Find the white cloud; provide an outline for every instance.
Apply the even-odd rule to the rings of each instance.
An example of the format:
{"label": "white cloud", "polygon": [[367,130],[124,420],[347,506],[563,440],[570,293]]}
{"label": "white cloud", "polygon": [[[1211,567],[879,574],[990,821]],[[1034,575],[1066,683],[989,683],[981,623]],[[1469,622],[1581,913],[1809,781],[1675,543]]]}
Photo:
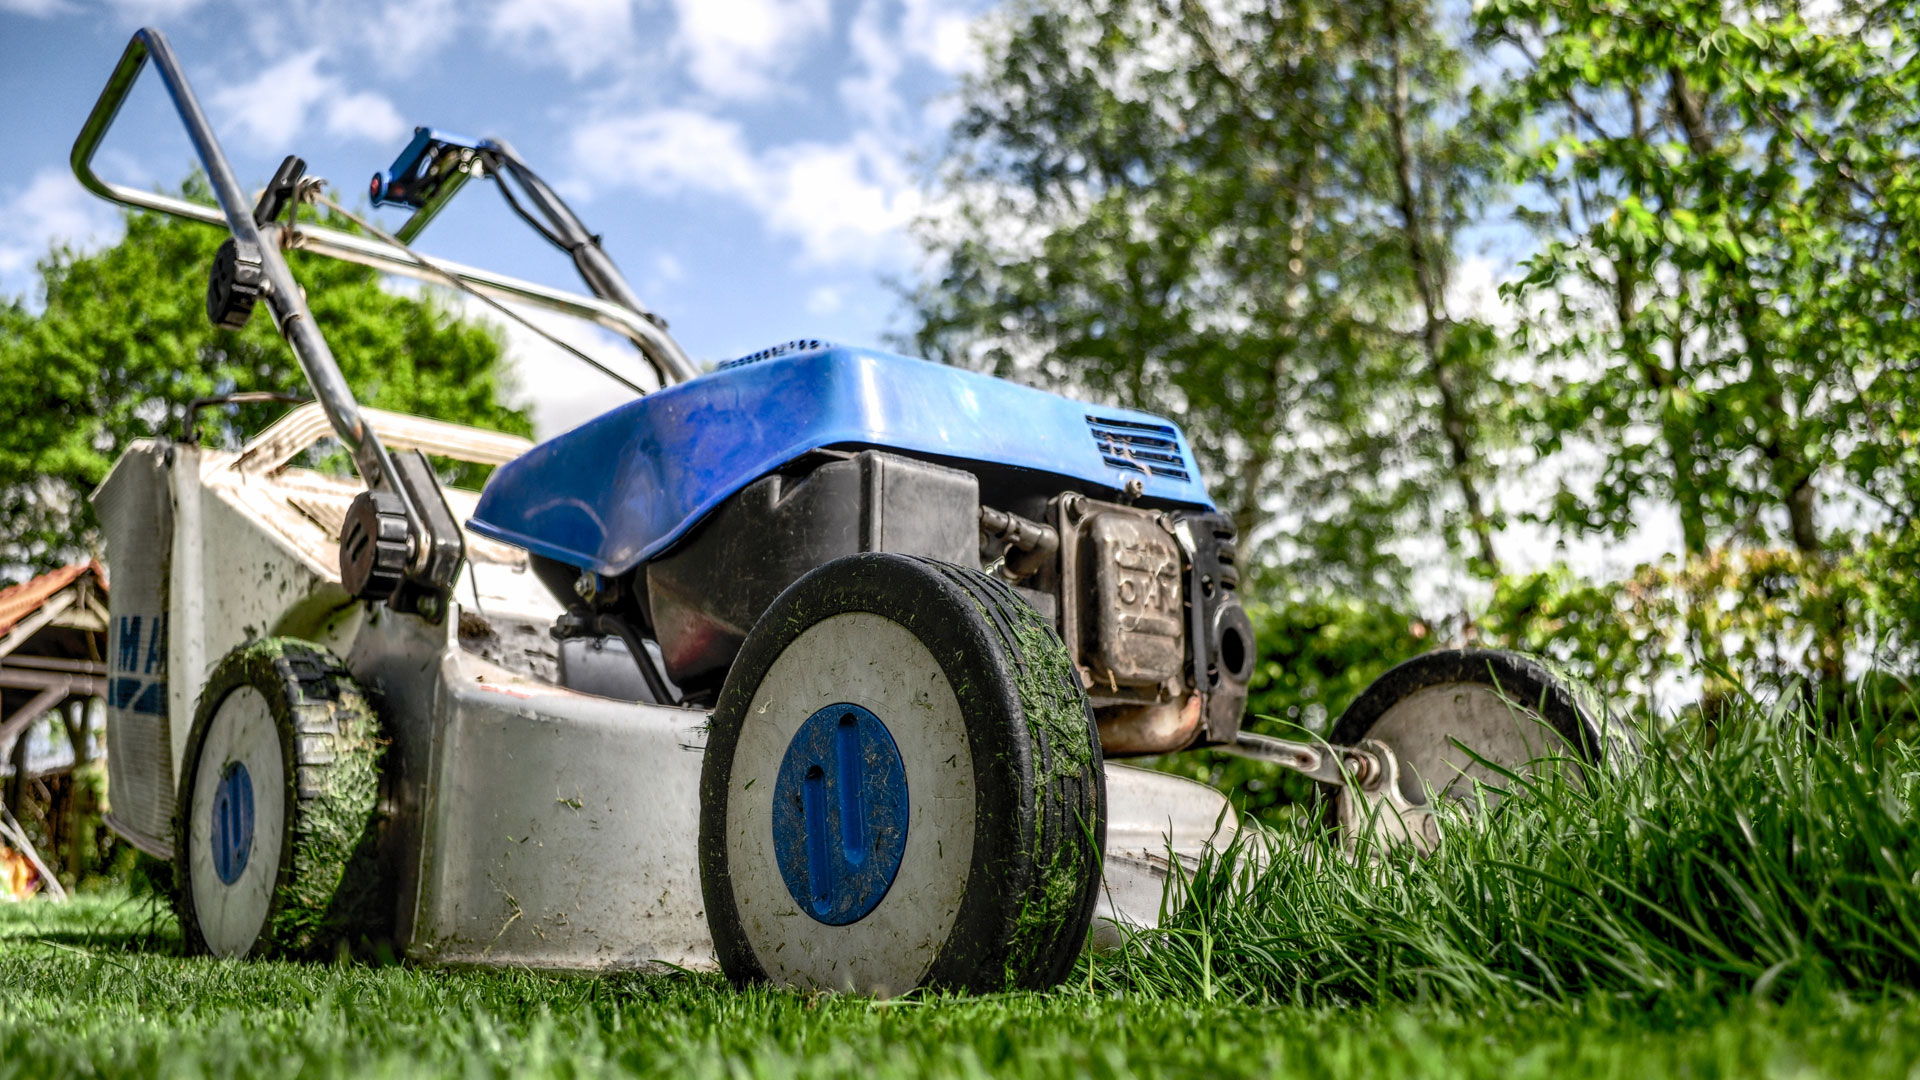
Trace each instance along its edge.
{"label": "white cloud", "polygon": [[35,173],[26,186],[0,200],[0,295],[19,295],[33,284],[33,266],[57,241],[84,248],[113,239],[119,231],[118,217],[107,203],[85,191],[65,168],[51,165]]}
{"label": "white cloud", "polygon": [[829,26],[831,12],[827,0],[673,0],[679,27],[675,44],[694,83],[710,94],[724,98],[749,99],[767,96],[778,84],[779,77],[790,71],[805,41]]}
{"label": "white cloud", "polygon": [[387,70],[402,70],[430,56],[456,37],[463,28],[460,10],[454,0],[400,0],[382,8],[378,15],[363,23],[372,58]]}
{"label": "white cloud", "polygon": [[44,18],[66,13],[73,10],[65,0],[0,0],[0,12],[38,18]]}
{"label": "white cloud", "polygon": [[316,110],[322,113],[327,132],[337,137],[390,142],[408,130],[394,105],[383,96],[365,91],[348,94],[344,79],[321,70],[323,50],[315,48],[293,55],[267,68],[248,82],[222,87],[210,95],[214,106],[237,131],[257,149],[278,150],[288,146],[299,136]]}
{"label": "white cloud", "polygon": [[326,108],[326,127],[329,133],[342,138],[358,138],[378,143],[394,143],[411,130],[389,98],[372,92],[359,92],[333,101]]}
{"label": "white cloud", "polygon": [[905,0],[900,39],[903,48],[928,62],[943,74],[956,75],[972,72],[979,67],[981,56],[974,34],[974,23],[978,13],[957,11],[940,0]]}
{"label": "white cloud", "polygon": [[[105,0],[104,6],[110,9],[115,18],[122,21],[143,22],[165,19],[184,14],[201,5],[205,0]],[[70,0],[0,0],[0,12],[42,18],[78,13],[84,9]]]}
{"label": "white cloud", "polygon": [[859,66],[858,73],[841,79],[839,90],[843,105],[854,115],[862,118],[870,128],[890,128],[898,119],[903,105],[894,84],[903,66],[903,50],[889,30],[885,16],[888,5],[885,0],[865,0],[850,25],[848,35],[851,51]]}
{"label": "white cloud", "polygon": [[489,26],[495,43],[527,60],[556,63],[576,79],[633,51],[636,46],[630,0],[503,0],[493,11]]}
{"label": "white cloud", "polygon": [[904,105],[895,83],[913,60],[948,77],[977,69],[981,54],[972,32],[977,13],[958,10],[940,0],[864,0],[848,27],[848,42],[856,65],[855,72],[842,79],[838,88],[845,107],[872,127],[891,130],[903,119]]}
{"label": "white cloud", "polygon": [[588,179],[610,186],[629,185],[658,194],[675,194],[690,190],[747,195],[757,186],[758,168],[739,124],[703,112],[677,108],[658,110],[636,116],[592,122],[574,132],[572,147],[576,160]]}
{"label": "white cloud", "polygon": [[319,73],[320,49],[311,49],[290,57],[262,71],[251,81],[217,89],[212,96],[213,104],[245,138],[260,146],[274,148],[286,146],[298,135],[310,110],[334,87],[335,81]]}
{"label": "white cloud", "polygon": [[804,144],[776,149],[766,156],[774,180],[764,198],[764,218],[774,231],[799,238],[812,261],[879,264],[899,259],[908,247],[903,230],[923,205],[921,195],[904,163],[876,137],[861,135],[842,145]]}
{"label": "white cloud", "polygon": [[203,5],[203,0],[107,0],[106,4],[119,17],[143,23],[173,18],[187,13]]}
{"label": "white cloud", "polygon": [[818,316],[830,315],[839,311],[844,305],[844,293],[842,289],[832,286],[818,286],[810,291],[806,300],[806,310],[811,314]]}
{"label": "white cloud", "polygon": [[576,165],[596,187],[631,186],[655,195],[709,194],[735,200],[757,213],[770,232],[798,240],[807,262],[893,265],[906,256],[908,245],[902,230],[920,209],[923,200],[907,168],[886,141],[866,133],[839,144],[804,142],[754,153],[738,123],[687,109],[666,109],[630,118],[594,122],[576,131],[572,142]]}

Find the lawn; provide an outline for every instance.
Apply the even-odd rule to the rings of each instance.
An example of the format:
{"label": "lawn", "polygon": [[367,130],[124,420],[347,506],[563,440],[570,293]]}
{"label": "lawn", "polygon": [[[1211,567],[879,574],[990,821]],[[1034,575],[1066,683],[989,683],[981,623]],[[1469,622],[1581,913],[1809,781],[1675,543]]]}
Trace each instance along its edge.
{"label": "lawn", "polygon": [[36,901],[0,909],[0,1078],[130,1074],[180,1076],[558,1075],[765,1076],[1307,1076],[1404,1077],[1907,1076],[1920,1043],[1920,1009],[1905,999],[1853,1005],[1832,996],[1780,1004],[1748,1001],[1673,1015],[1587,1001],[1576,1004],[1463,1009],[1415,1002],[1357,1006],[1257,1005],[1092,993],[1082,984],[1053,993],[879,1002],[777,991],[734,992],[715,976],[681,975],[561,978],[526,973],[179,959],[173,927],[147,901],[95,894],[62,906]]}
{"label": "lawn", "polygon": [[232,963],[179,957],[177,929],[155,900],[122,892],[0,906],[0,1077],[93,1074],[284,1076],[415,1074],[746,1076],[1357,1076],[1402,1077],[1913,1076],[1920,1057],[1920,834],[1912,815],[1920,758],[1900,742],[1809,739],[1793,718],[1755,713],[1746,724],[1718,731],[1711,755],[1686,742],[1650,747],[1641,767],[1594,783],[1515,789],[1503,805],[1450,819],[1441,853],[1429,859],[1347,857],[1301,815],[1264,865],[1230,853],[1183,884],[1167,927],[1081,963],[1069,985],[1050,993],[967,998],[927,995],[886,1002],[769,990],[733,991],[718,976],[682,974],[588,978],[359,964]]}

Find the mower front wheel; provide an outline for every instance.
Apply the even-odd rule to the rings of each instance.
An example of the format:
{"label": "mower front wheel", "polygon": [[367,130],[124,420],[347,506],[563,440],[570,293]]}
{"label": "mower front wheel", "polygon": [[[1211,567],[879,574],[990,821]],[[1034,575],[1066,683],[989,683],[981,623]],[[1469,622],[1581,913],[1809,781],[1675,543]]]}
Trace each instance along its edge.
{"label": "mower front wheel", "polygon": [[225,957],[318,956],[382,931],[389,907],[379,890],[376,832],[379,824],[379,765],[385,745],[366,697],[338,659],[316,646],[289,639],[268,639],[237,648],[215,666],[202,693],[188,741],[175,832],[175,903],[187,952]]}
{"label": "mower front wheel", "polygon": [[1371,739],[1393,750],[1408,796],[1420,796],[1422,787],[1443,799],[1498,802],[1515,781],[1568,765],[1568,782],[1579,783],[1586,769],[1613,769],[1636,752],[1635,736],[1621,717],[1586,683],[1544,658],[1503,650],[1460,649],[1429,652],[1398,665],[1371,683],[1330,728],[1329,742],[1350,746]]}
{"label": "mower front wheel", "polygon": [[780,596],[748,635],[713,712],[703,772],[699,847],[704,898],[719,961],[733,980],[887,995],[932,985],[979,992],[1051,986],[1064,978],[1085,943],[1097,891],[1105,822],[1104,772],[1091,710],[1063,646],[1049,624],[1007,586],[977,571],[921,558],[873,553],[842,558],[809,573]]}

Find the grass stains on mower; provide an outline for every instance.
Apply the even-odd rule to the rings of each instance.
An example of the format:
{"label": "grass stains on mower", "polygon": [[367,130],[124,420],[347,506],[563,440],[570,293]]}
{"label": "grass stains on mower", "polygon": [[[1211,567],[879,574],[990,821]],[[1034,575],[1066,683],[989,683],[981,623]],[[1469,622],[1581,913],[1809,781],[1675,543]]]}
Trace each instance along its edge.
{"label": "grass stains on mower", "polygon": [[[1327,782],[1351,830],[1391,835],[1463,775],[1508,775],[1549,756],[1599,762],[1616,749],[1608,720],[1545,666],[1507,653],[1441,653],[1390,672],[1336,728],[1336,745],[1283,742],[1240,732],[1256,643],[1239,599],[1235,531],[1211,500],[1178,424],[884,352],[802,339],[704,370],[690,361],[563,200],[504,143],[424,128],[371,188],[376,203],[413,209],[398,234],[350,234],[294,218],[292,206],[326,198],[299,158],[288,157],[257,202],[246,200],[166,38],[150,28],[135,34],[74,147],[75,174],[97,195],[227,230],[207,288],[209,318],[238,328],[264,303],[315,394],[235,452],[155,438],[129,448],[93,497],[115,565],[110,724],[116,831],[175,866],[188,948],[227,956],[310,955],[377,938],[418,962],[590,970],[720,965],[733,979],[886,994],[932,985],[983,991],[1056,984],[1101,925],[1155,923],[1171,859],[1192,861],[1236,828],[1219,792],[1111,760],[1208,746],[1265,758]],[[291,247],[576,316],[623,333],[640,353],[635,399],[545,444],[359,406],[280,252]],[[591,296],[422,257],[407,246],[464,183],[496,180],[514,211],[572,256]],[[91,158],[147,63],[163,81],[204,165],[219,209],[100,180]],[[426,454],[498,466],[480,493],[443,486]],[[294,466],[304,449],[331,435],[350,452],[352,480]]]}

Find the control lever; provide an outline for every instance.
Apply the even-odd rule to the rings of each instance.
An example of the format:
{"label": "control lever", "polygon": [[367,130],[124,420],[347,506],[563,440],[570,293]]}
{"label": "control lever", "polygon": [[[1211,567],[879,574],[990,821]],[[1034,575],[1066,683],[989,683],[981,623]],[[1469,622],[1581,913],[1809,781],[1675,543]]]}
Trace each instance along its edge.
{"label": "control lever", "polygon": [[[208,319],[217,327],[238,331],[248,324],[256,304],[265,290],[265,275],[257,244],[247,243],[235,236],[225,240],[217,250],[209,275],[206,304]],[[292,199],[305,172],[305,162],[297,156],[289,155],[283,161],[253,210],[252,218],[257,229],[263,229],[276,219]]]}
{"label": "control lever", "polygon": [[264,228],[279,217],[281,213],[293,199],[306,169],[305,161],[296,155],[288,155],[281,164],[266,189],[262,193],[253,213],[253,217],[257,227]]}

